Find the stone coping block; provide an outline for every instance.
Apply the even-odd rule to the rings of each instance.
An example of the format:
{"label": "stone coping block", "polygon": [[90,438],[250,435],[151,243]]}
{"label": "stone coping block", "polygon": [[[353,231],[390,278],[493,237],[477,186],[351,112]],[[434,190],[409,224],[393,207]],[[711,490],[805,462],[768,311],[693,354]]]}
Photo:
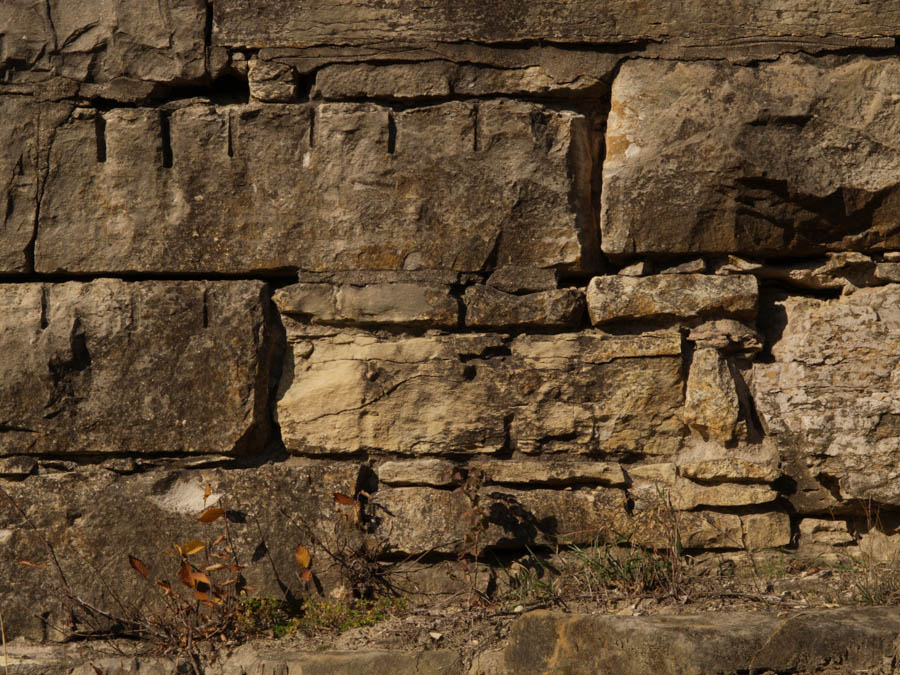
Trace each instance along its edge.
{"label": "stone coping block", "polygon": [[540,610],[527,614],[514,624],[505,653],[506,672],[619,673],[623,675],[644,675],[651,672],[663,675],[704,675],[709,673],[756,672],[821,672],[830,665],[839,664],[842,672],[879,672],[885,660],[890,662],[896,637],[900,631],[900,617],[895,608],[880,607],[808,611],[777,616],[767,613],[726,612],[676,616],[627,617],[594,615],[570,615]]}

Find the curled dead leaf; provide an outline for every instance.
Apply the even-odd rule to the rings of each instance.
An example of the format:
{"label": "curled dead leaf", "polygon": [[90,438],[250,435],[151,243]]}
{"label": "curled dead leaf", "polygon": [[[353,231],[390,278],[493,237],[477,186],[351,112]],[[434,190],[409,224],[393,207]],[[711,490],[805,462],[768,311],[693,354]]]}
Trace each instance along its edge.
{"label": "curled dead leaf", "polygon": [[178,579],[181,583],[190,588],[194,588],[195,584],[193,575],[193,571],[190,564],[185,561],[181,566],[178,575]]}
{"label": "curled dead leaf", "polygon": [[185,555],[192,555],[197,553],[205,548],[205,544],[201,540],[195,539],[187,542],[180,547],[183,551]]}
{"label": "curled dead leaf", "polygon": [[193,571],[191,573],[193,579],[195,583],[199,582],[210,586],[212,585],[209,578],[205,573]]}
{"label": "curled dead leaf", "polygon": [[306,547],[302,545],[298,545],[295,552],[295,558],[298,564],[302,568],[309,568],[311,561],[311,556],[309,551]]}
{"label": "curled dead leaf", "polygon": [[148,569],[144,563],[139,559],[132,555],[128,555],[129,565],[144,577],[147,578],[148,576]]}
{"label": "curled dead leaf", "polygon": [[156,583],[163,591],[165,595],[170,595],[174,592],[170,585],[166,581],[162,580],[157,580]]}
{"label": "curled dead leaf", "polygon": [[211,507],[204,510],[197,519],[199,522],[206,523],[210,523],[224,516],[225,512],[222,508],[216,507]]}

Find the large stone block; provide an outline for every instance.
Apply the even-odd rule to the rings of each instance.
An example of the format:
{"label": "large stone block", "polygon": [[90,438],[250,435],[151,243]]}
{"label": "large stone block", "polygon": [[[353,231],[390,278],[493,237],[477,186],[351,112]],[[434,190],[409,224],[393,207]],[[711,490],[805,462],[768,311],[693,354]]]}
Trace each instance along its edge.
{"label": "large stone block", "polygon": [[268,424],[269,368],[275,340],[268,318],[266,290],[260,282],[126,282],[108,279],[84,283],[0,285],[0,406],[0,454],[169,453],[230,453],[257,450],[265,440]]}
{"label": "large stone block", "polygon": [[206,20],[206,3],[202,0],[164,0],[157,2],[126,0],[83,0],[75,3],[65,0],[6,0],[0,8],[0,72],[7,70],[15,80],[18,71],[38,71],[29,75],[54,73],[68,79],[86,82],[108,82],[117,78],[177,83],[200,79],[206,72],[205,38]]}
{"label": "large stone block", "polygon": [[900,116],[893,101],[900,95],[900,62],[862,57],[849,57],[827,63],[800,57],[787,57],[751,68],[711,62],[630,61],[622,67],[612,87],[611,113],[607,130],[601,217],[603,250],[613,258],[626,259],[639,255],[742,254],[765,256],[798,256],[830,250],[874,251],[897,248],[900,242],[896,227],[900,217],[900,158],[893,148],[900,129]]}
{"label": "large stone block", "polygon": [[780,296],[766,303],[764,314],[770,317],[766,340],[771,344],[771,361],[754,363],[749,384],[765,433],[782,449],[788,474],[799,483],[791,498],[801,512],[824,513],[840,509],[854,500],[900,505],[900,487],[897,480],[900,463],[900,387],[898,383],[900,360],[900,287],[892,286],[857,290],[854,294],[833,300]]}
{"label": "large stone block", "polygon": [[590,205],[591,133],[585,117],[522,102],[452,103],[402,111],[362,104],[209,106],[190,105],[170,113],[148,108],[118,109],[101,115],[83,114],[57,130],[40,216],[35,265],[42,272],[248,273],[263,270],[411,270],[431,268],[476,271],[510,263],[575,270],[592,268],[599,247]]}
{"label": "large stone block", "polygon": [[493,453],[510,448],[529,453],[626,454],[671,454],[678,450],[687,432],[681,418],[684,402],[680,334],[674,331],[638,336],[615,336],[593,331],[574,334],[509,337],[504,335],[464,334],[428,334],[421,336],[393,336],[348,329],[329,329],[286,320],[290,348],[276,409],[283,439],[290,452],[305,454],[353,453],[365,450],[408,454]]}
{"label": "large stone block", "polygon": [[638,43],[671,41],[685,51],[717,46],[758,48],[760,41],[805,48],[855,45],[894,46],[890,38],[900,31],[900,10],[890,2],[855,3],[824,0],[782,0],[774,6],[745,3],[739,5],[723,0],[658,1],[636,5],[629,0],[610,0],[599,7],[589,0],[537,1],[526,5],[510,0],[471,1],[461,0],[431,4],[414,2],[401,4],[379,0],[361,5],[336,5],[325,0],[316,0],[304,6],[304,12],[288,12],[281,0],[248,3],[244,0],[221,0],[214,3],[213,44],[248,46],[333,45],[362,45],[395,40],[402,42],[431,41],[488,43],[526,41],[593,43]]}

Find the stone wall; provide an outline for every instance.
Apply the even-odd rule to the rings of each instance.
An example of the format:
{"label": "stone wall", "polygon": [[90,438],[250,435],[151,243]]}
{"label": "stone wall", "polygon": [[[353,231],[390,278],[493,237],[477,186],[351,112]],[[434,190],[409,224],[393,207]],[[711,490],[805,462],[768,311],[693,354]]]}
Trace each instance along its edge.
{"label": "stone wall", "polygon": [[[440,567],[464,548],[473,493],[455,489],[471,475],[491,518],[481,542],[499,553],[625,534],[648,546],[666,546],[665,528],[638,527],[668,494],[685,549],[748,552],[770,547],[891,553],[900,500],[900,7],[894,0],[778,0],[774,2],[574,0],[332,3],[228,0],[5,0],[0,18],[0,483],[60,554],[70,582],[100,602],[141,591],[129,579],[127,554],[171,565],[159,552],[196,534],[203,505],[226,505],[253,584],[301,592],[290,559],[306,524],[326,542],[340,535],[341,517],[331,493],[368,494],[369,532],[395,556],[409,554]],[[0,597],[9,633],[48,637],[44,618],[59,612],[40,541],[6,500],[0,507]],[[414,589],[439,589],[451,582],[423,567]]]}

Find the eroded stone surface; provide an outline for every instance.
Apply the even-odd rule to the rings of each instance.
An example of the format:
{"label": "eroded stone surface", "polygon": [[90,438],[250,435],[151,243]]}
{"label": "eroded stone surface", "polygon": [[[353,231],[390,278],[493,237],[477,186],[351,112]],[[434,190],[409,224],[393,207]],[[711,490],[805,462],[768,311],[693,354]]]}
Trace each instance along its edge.
{"label": "eroded stone surface", "polygon": [[685,274],[681,275],[660,275],[645,277],[634,277],[619,275],[609,275],[592,278],[587,290],[588,313],[594,325],[617,321],[649,320],[654,319],[684,319],[714,315],[753,318],[757,309],[757,280],[751,276],[739,276],[721,277],[711,275]]}
{"label": "eroded stone surface", "polygon": [[32,453],[227,453],[259,450],[267,435],[269,371],[275,346],[264,285],[259,282],[127,282],[109,279],[85,283],[0,285],[0,375],[0,454]]}
{"label": "eroded stone surface", "polygon": [[771,363],[754,363],[750,385],[765,432],[780,445],[790,464],[789,473],[801,486],[792,498],[802,510],[825,513],[839,505],[838,500],[865,499],[892,505],[900,503],[897,481],[897,442],[900,414],[897,383],[900,325],[900,288],[893,286],[857,290],[854,294],[833,300],[792,297],[775,299],[765,312],[772,317],[767,336],[773,358]]}
{"label": "eroded stone surface", "polygon": [[201,79],[206,71],[205,45],[206,7],[202,0],[165,0],[158,3],[145,3],[128,0],[90,0],[74,3],[63,0],[44,2],[32,0],[7,0],[0,9],[0,72],[8,70],[14,80],[43,80],[54,74],[70,80],[107,83],[117,78],[158,82],[175,82]]}
{"label": "eroded stone surface", "polygon": [[673,331],[623,338],[596,332],[544,336],[524,335],[511,340],[505,335],[463,334],[429,334],[419,337],[391,337],[357,330],[316,328],[287,320],[290,356],[276,411],[286,447],[296,453],[346,453],[369,449],[410,454],[497,452],[508,448],[530,453],[560,452],[582,454],[614,455],[626,452],[655,455],[676,453],[686,432],[680,416],[684,402],[679,333]]}
{"label": "eroded stone surface", "polygon": [[475,103],[456,102],[395,112],[373,104],[187,106],[168,113],[150,108],[120,108],[106,113],[82,113],[56,131],[40,215],[35,259],[40,272],[246,273],[290,268],[310,271],[447,269],[476,272],[504,263],[587,271],[595,268],[598,245],[590,201],[593,142],[585,116],[502,99]]}
{"label": "eroded stone surface", "polygon": [[[803,57],[788,56],[750,68],[710,62],[629,61],[622,67],[612,89],[612,107],[607,133],[601,216],[604,251],[614,258],[628,259],[638,254],[685,255],[700,253],[794,256],[832,250],[878,251],[898,248],[896,224],[900,207],[900,160],[891,147],[900,130],[900,119],[892,101],[900,92],[900,63],[857,56],[828,64]],[[760,148],[778,148],[778,152],[760,152]]]}
{"label": "eroded stone surface", "polygon": [[715,348],[702,348],[694,351],[686,386],[684,419],[685,423],[704,437],[712,438],[723,444],[727,443],[733,439],[740,414],[740,406],[734,380],[729,364]]}
{"label": "eroded stone surface", "polygon": [[503,292],[489,286],[476,285],[469,288],[462,298],[466,308],[465,321],[466,326],[477,328],[498,328],[503,329],[537,327],[577,327],[581,322],[585,310],[584,293],[578,289],[561,289],[518,295]]}

